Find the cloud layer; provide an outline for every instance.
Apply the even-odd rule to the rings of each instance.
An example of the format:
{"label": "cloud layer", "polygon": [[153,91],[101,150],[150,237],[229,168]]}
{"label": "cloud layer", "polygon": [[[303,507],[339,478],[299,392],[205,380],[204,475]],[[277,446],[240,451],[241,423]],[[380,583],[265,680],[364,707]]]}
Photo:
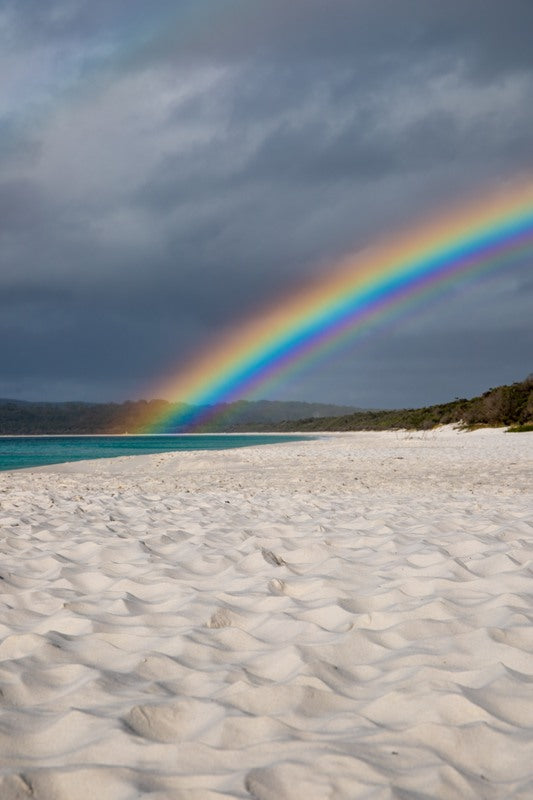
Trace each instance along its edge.
{"label": "cloud layer", "polygon": [[[30,0],[22,4],[14,0],[0,4],[0,72],[8,76],[0,110],[0,396],[46,399],[122,399],[135,396],[241,318],[281,298],[342,255],[423,214],[533,169],[533,60],[530,43],[533,5],[518,0],[429,3],[424,0],[331,0],[183,2],[126,0]],[[533,286],[530,263],[525,261],[486,282],[450,296],[446,303],[340,350],[332,360],[297,375],[276,389],[276,397],[374,405],[413,405],[473,393],[501,382],[517,380],[531,371]]]}

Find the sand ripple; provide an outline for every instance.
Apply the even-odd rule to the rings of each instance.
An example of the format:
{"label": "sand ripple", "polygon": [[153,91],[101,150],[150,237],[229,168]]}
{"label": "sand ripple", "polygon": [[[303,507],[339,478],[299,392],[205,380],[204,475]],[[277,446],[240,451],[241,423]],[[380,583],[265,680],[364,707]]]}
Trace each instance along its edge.
{"label": "sand ripple", "polygon": [[533,540],[531,439],[492,431],[463,435],[447,431],[438,435],[370,434],[344,435],[327,440],[212,454],[169,454],[0,475],[0,797],[4,800],[104,800],[163,799],[348,800],[352,798],[527,798],[533,796]]}

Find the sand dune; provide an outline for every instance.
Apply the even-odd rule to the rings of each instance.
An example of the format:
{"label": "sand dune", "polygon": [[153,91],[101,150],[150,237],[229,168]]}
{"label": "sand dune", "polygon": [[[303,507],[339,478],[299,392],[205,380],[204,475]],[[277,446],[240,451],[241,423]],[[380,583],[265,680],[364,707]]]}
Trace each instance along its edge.
{"label": "sand dune", "polygon": [[467,434],[447,429],[428,434],[374,433],[343,434],[312,441],[217,452],[168,454],[90,462],[0,474],[0,799],[132,800],[253,798],[257,800],[327,800],[362,798],[529,798],[533,796],[533,449],[531,436],[484,430]]}

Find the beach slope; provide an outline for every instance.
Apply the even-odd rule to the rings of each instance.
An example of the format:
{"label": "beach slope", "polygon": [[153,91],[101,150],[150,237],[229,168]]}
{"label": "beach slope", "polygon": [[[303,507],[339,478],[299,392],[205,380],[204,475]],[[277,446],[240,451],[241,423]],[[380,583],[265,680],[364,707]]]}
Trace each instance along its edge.
{"label": "beach slope", "polygon": [[87,462],[0,474],[0,798],[55,800],[133,800],[253,798],[257,800],[352,800],[356,798],[527,798],[533,796],[533,446],[532,434],[514,435],[496,429],[464,433],[446,427],[440,431],[337,434],[316,440],[209,453],[189,452]]}

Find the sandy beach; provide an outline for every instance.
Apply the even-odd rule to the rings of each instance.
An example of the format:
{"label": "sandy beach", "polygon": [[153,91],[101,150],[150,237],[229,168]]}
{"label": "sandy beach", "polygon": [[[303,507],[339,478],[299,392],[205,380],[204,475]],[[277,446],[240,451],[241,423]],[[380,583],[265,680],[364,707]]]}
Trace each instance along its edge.
{"label": "sandy beach", "polygon": [[403,798],[529,798],[533,796],[533,434],[508,434],[499,429],[463,433],[446,427],[438,431],[336,434],[314,440],[208,453],[190,452],[94,461],[0,474],[0,799],[5,800],[134,800],[251,798],[258,800],[337,800]]}

